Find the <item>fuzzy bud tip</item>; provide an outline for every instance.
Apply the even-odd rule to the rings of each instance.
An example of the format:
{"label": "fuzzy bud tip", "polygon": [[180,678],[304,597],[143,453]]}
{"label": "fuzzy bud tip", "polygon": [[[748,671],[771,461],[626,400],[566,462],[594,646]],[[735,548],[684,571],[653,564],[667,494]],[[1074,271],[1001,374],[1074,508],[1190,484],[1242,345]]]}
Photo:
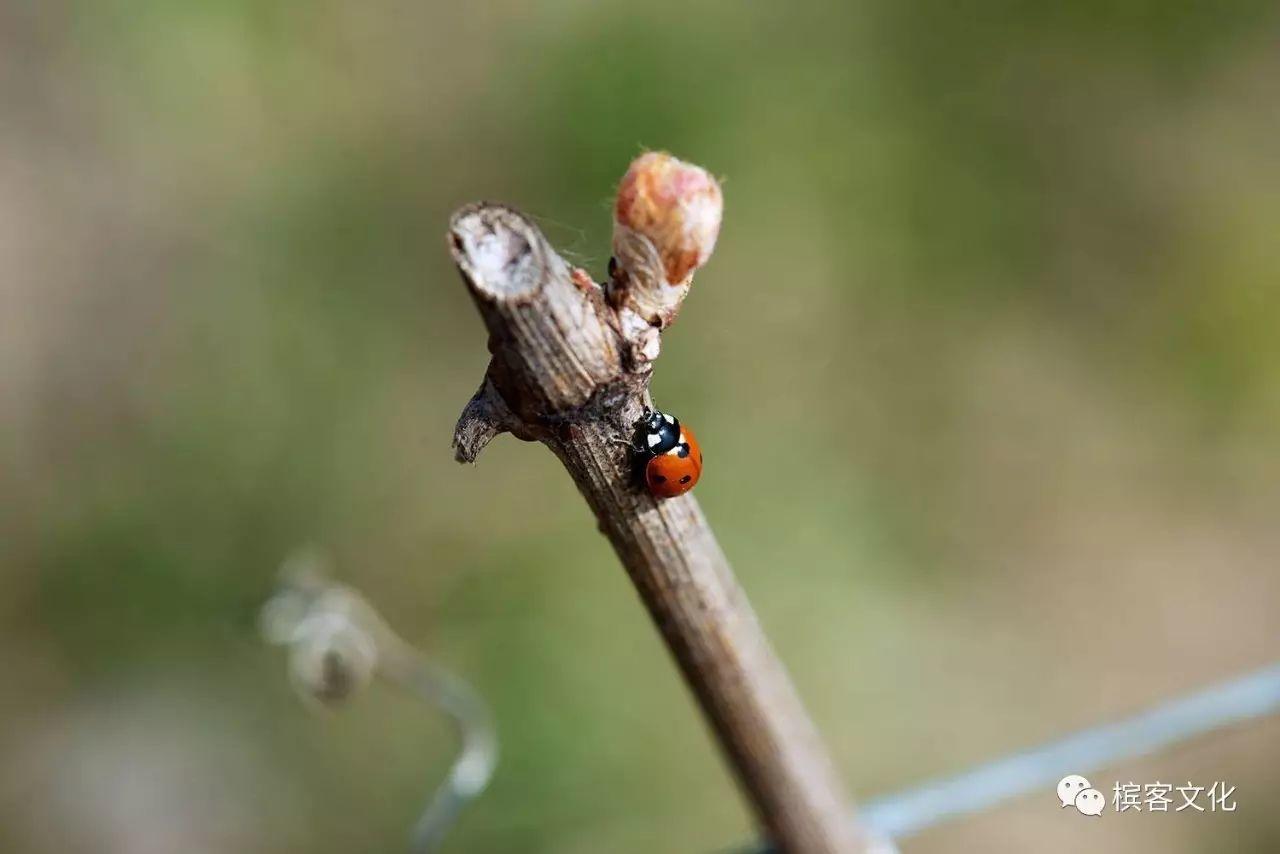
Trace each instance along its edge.
{"label": "fuzzy bud tip", "polygon": [[619,185],[615,209],[616,223],[648,238],[658,252],[668,284],[676,285],[685,282],[697,268],[705,264],[714,249],[722,218],[723,202],[720,188],[716,180],[701,167],[685,163],[665,152],[648,152],[634,160]]}

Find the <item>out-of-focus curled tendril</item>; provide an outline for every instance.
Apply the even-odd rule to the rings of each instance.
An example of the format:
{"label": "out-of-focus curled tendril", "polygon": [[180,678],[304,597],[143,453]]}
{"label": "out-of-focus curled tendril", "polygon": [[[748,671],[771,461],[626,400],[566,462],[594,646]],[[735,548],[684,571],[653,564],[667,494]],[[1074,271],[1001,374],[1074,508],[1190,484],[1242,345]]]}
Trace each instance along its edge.
{"label": "out-of-focus curled tendril", "polygon": [[309,704],[335,707],[353,698],[377,676],[447,714],[457,724],[462,746],[445,782],[440,786],[415,825],[411,850],[416,854],[436,852],[463,808],[486,788],[496,766],[498,751],[496,734],[488,707],[468,683],[435,664],[396,635],[367,601],[355,589],[330,581],[323,556],[312,548],[295,552],[282,566],[280,588],[263,607],[260,617],[262,635],[269,642],[287,648],[290,680],[301,697]]}

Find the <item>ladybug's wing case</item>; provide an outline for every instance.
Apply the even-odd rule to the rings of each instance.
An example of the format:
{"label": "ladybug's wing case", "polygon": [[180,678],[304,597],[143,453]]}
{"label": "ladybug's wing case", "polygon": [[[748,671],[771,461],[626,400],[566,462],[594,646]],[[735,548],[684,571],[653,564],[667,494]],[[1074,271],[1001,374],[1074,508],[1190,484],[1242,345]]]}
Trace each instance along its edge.
{"label": "ladybug's wing case", "polygon": [[649,460],[645,469],[646,485],[653,494],[660,497],[674,497],[689,491],[698,482],[702,469],[702,453],[691,431],[686,427],[682,432],[681,441],[676,447],[666,453],[660,454]]}

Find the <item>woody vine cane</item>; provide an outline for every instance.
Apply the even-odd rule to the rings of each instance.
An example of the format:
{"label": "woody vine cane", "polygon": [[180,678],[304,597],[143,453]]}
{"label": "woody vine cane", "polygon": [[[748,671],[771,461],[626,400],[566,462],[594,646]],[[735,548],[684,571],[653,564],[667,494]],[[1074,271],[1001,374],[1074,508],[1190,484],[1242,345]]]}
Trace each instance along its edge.
{"label": "woody vine cane", "polygon": [[660,500],[635,479],[626,442],[646,408],[654,408],[648,390],[664,331],[676,320],[696,270],[708,260],[718,232],[722,208],[719,185],[703,170],[661,153],[646,153],[633,162],[620,184],[615,210],[612,275],[602,286],[562,259],[528,218],[508,206],[479,202],[455,213],[448,234],[450,250],[485,324],[492,357],[480,389],[464,409],[453,440],[458,460],[470,463],[499,432],[546,445],[563,463],[617,554],[695,696],[767,836],[779,850],[799,852],[857,852],[868,847],[832,761],[782,665],[771,648],[693,494]]}

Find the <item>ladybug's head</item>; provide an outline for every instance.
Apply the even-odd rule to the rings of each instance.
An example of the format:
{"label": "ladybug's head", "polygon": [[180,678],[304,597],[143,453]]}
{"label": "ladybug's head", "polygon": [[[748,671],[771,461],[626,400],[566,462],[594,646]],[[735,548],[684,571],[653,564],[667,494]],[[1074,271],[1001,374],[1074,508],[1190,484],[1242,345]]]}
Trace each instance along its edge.
{"label": "ladybug's head", "polygon": [[641,425],[651,431],[655,431],[659,430],[665,421],[664,413],[647,407],[641,419]]}
{"label": "ladybug's head", "polygon": [[679,422],[672,416],[653,409],[647,409],[636,426],[635,446],[643,453],[655,455],[667,452],[679,444],[681,431]]}

